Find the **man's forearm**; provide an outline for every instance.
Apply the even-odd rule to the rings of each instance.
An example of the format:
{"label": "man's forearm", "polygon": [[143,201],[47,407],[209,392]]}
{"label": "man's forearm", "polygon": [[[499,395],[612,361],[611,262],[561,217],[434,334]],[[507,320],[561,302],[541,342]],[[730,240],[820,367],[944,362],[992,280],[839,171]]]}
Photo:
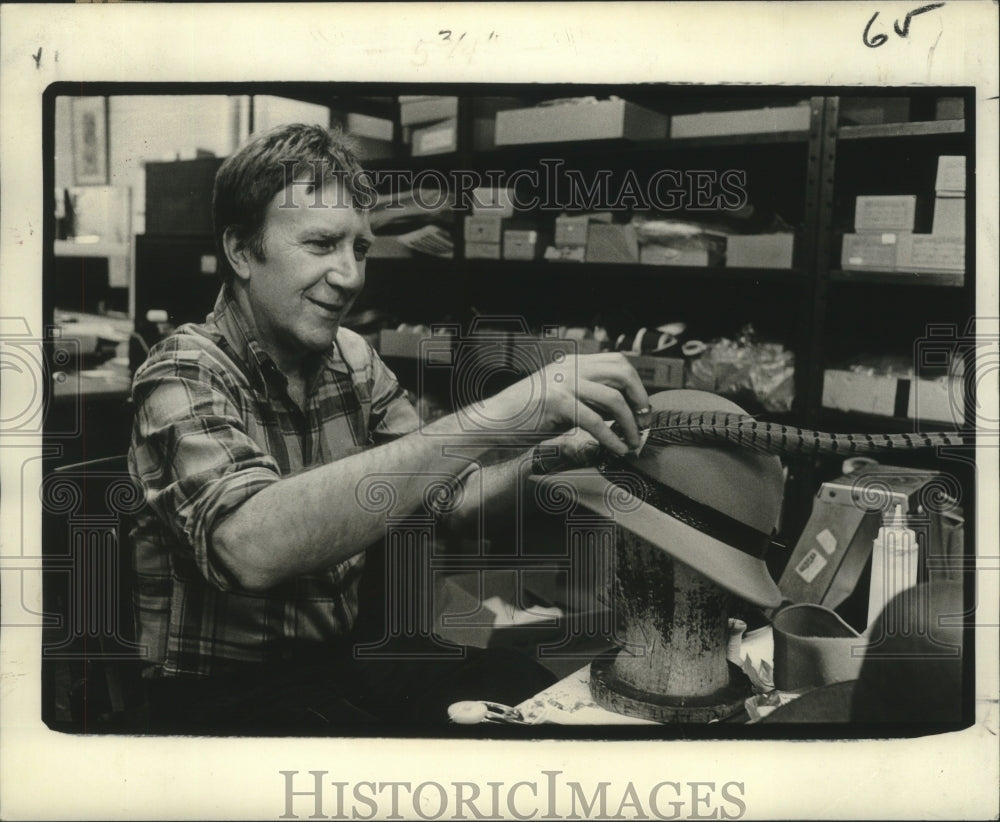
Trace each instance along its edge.
{"label": "man's forearm", "polygon": [[[486,447],[469,441],[453,417],[447,417],[393,442],[276,482],[254,495],[216,527],[211,539],[215,556],[246,590],[265,590],[286,579],[327,568],[360,552],[384,534],[386,510],[362,503],[365,481],[377,477],[390,485],[395,498],[391,511],[393,515],[406,515],[422,505],[428,486],[441,481],[442,474],[455,480]],[[501,484],[513,475],[487,471],[484,477],[490,498],[502,497]],[[462,446],[453,455],[448,446],[457,442]],[[471,508],[462,516],[477,516],[478,500],[474,512]]]}

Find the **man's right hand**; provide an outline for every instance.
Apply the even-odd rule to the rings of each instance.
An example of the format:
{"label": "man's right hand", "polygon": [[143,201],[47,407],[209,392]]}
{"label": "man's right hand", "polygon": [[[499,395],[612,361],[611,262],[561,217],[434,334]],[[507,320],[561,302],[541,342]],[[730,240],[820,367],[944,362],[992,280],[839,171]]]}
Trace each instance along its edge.
{"label": "man's right hand", "polygon": [[[619,353],[603,353],[580,356],[567,356],[560,362],[554,362],[482,402],[461,411],[488,439],[493,432],[507,440],[514,434],[524,433],[526,439],[542,434],[562,431],[577,427],[585,431],[611,452],[620,455],[639,446],[644,413],[648,412],[649,399],[638,375],[626,357]],[[623,440],[610,430],[606,420],[617,420],[624,435]]]}

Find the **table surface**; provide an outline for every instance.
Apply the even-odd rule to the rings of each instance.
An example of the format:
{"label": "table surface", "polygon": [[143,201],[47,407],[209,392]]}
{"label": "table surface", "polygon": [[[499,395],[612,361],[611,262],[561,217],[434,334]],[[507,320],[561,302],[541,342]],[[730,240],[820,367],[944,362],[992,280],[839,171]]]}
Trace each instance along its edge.
{"label": "table surface", "polygon": [[[590,692],[590,664],[588,664],[516,706],[529,724],[550,723],[565,725],[657,725],[653,721],[622,715],[605,709],[596,704]],[[773,655],[773,640],[770,625],[743,636],[738,655],[739,660],[748,657],[757,668],[763,660],[772,665]]]}

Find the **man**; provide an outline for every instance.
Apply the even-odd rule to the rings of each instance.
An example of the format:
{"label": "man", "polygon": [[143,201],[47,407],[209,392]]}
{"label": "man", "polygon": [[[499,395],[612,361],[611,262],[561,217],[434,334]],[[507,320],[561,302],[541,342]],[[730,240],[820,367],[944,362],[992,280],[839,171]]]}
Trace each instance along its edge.
{"label": "man", "polygon": [[[557,433],[575,426],[618,455],[639,444],[637,414],[649,401],[633,368],[617,353],[567,359],[503,390],[474,409],[445,417],[419,430],[415,412],[390,370],[361,338],[340,325],[364,285],[366,253],[372,242],[362,171],[345,138],[315,126],[278,127],[254,139],[224,163],[216,178],[213,219],[225,280],[213,312],[202,325],[187,325],[153,349],[134,381],[135,422],[129,466],[146,493],[146,507],[134,529],[139,635],[151,658],[150,707],[156,729],[321,733],[336,725],[376,719],[443,719],[447,700],[527,697],[549,680],[539,666],[485,655],[459,663],[357,659],[359,586],[366,548],[385,535],[385,511],[365,504],[358,489],[375,475],[390,483],[396,517],[420,509],[430,482],[443,475],[471,490],[451,518],[476,518],[480,508],[509,501],[528,462],[521,459],[479,470],[474,458],[497,444],[532,443],[539,431]],[[604,419],[619,421],[625,440],[613,434]],[[532,419],[532,430],[518,431],[523,419]]]}

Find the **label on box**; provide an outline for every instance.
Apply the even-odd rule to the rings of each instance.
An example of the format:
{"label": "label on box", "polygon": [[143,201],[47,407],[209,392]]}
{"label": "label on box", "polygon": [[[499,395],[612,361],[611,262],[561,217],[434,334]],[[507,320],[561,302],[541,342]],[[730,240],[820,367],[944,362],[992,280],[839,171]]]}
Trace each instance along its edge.
{"label": "label on box", "polygon": [[816,540],[828,555],[832,555],[835,551],[837,546],[837,539],[829,529],[825,529],[816,535]]}
{"label": "label on box", "polygon": [[811,583],[826,566],[829,562],[815,549],[811,549],[795,568],[796,573],[807,583]]}

